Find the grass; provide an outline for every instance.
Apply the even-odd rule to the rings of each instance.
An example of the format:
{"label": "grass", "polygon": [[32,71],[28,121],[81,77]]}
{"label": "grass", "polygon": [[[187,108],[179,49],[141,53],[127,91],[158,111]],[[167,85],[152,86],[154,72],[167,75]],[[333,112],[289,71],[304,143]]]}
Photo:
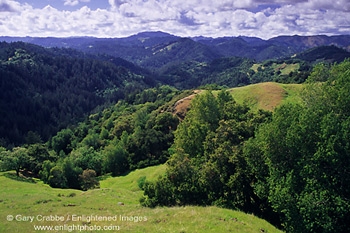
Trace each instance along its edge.
{"label": "grass", "polygon": [[281,75],[289,75],[289,73],[299,70],[300,66],[300,64],[298,63],[294,64],[287,64],[285,68],[281,70]]}
{"label": "grass", "polygon": [[[281,75],[289,75],[290,71],[291,72],[297,71],[300,67],[300,65],[299,63],[291,64],[285,64],[287,63],[280,64],[274,63],[270,66],[276,71],[280,71],[281,73]],[[255,74],[256,73],[258,72],[258,68],[261,67],[261,69],[265,69],[265,67],[261,65],[263,64],[256,64],[258,63],[254,64],[253,65],[250,69],[254,70]]]}
{"label": "grass", "polygon": [[236,101],[241,104],[246,104],[254,110],[261,109],[272,111],[278,106],[283,103],[290,102],[296,102],[300,101],[299,93],[302,89],[302,85],[298,84],[282,84],[271,82],[265,82],[267,83],[262,83],[250,85],[242,87],[228,89]]}
{"label": "grass", "polygon": [[258,72],[258,68],[262,65],[260,64],[253,64],[252,68],[251,66],[252,71],[253,69],[256,74]]}
{"label": "grass", "polygon": [[[246,232],[281,232],[267,222],[252,215],[236,211],[214,207],[198,207],[192,206],[165,208],[167,207],[151,208],[140,207],[139,200],[143,193],[138,187],[137,182],[140,177],[146,176],[148,180],[153,180],[165,172],[165,164],[133,171],[124,176],[114,177],[106,176],[100,181],[101,185],[100,189],[90,190],[85,192],[71,189],[54,189],[38,180],[35,183],[12,179],[14,172],[6,172],[0,173],[1,190],[0,195],[0,232],[29,232],[36,232],[33,225],[50,226],[66,226],[67,233],[73,224],[88,227],[109,227],[106,232],[116,232],[116,228],[123,232]],[[91,216],[112,217],[116,216],[117,220],[103,221],[84,219],[72,219],[71,216]],[[64,221],[38,221],[37,216],[57,216]],[[10,221],[5,220],[10,215],[22,220],[24,216],[34,216],[34,222],[16,220]],[[101,232],[95,230],[83,231],[75,230],[71,232]],[[120,216],[124,216],[124,221],[120,221]],[[65,232],[60,229],[52,232]],[[122,201],[123,205],[117,204]]]}

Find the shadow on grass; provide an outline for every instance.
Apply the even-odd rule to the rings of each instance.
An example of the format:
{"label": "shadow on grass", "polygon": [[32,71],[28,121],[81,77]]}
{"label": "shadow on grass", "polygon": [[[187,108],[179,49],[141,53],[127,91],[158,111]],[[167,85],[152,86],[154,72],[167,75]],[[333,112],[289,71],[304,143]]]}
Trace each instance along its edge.
{"label": "shadow on grass", "polygon": [[29,177],[24,177],[24,176],[20,174],[20,176],[17,176],[16,173],[7,172],[2,175],[10,179],[23,182],[32,183],[36,183],[36,182],[33,178]]}

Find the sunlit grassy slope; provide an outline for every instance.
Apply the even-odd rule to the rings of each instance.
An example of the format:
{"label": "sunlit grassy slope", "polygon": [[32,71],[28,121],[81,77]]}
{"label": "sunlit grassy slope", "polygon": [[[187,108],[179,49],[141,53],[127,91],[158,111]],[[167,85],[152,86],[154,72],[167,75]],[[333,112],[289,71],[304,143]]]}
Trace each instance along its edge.
{"label": "sunlit grassy slope", "polygon": [[241,104],[245,104],[249,106],[254,109],[262,109],[271,111],[276,107],[283,103],[288,102],[296,102],[300,101],[300,93],[303,87],[301,84],[283,84],[271,82],[265,82],[267,83],[262,83],[250,85],[236,88],[228,89],[236,101]]}
{"label": "sunlit grassy slope", "polygon": [[[33,183],[15,180],[15,172],[0,173],[0,232],[7,232],[11,233],[18,232],[67,232],[75,225],[90,227],[108,227],[104,232],[258,232],[281,232],[267,222],[252,215],[236,211],[212,207],[193,207],[195,206],[150,209],[140,206],[139,199],[142,195],[142,191],[138,188],[137,181],[141,176],[146,176],[149,181],[165,173],[165,164],[134,171],[124,176],[116,177],[104,177],[101,183],[101,188],[85,192],[71,189],[53,189],[37,180]],[[103,221],[73,220],[71,216],[85,216],[95,216],[110,217],[117,216],[117,220]],[[34,226],[66,226],[66,230],[46,231],[35,231]],[[39,221],[38,216],[58,216],[64,221]],[[32,216],[36,219],[32,222],[20,221],[25,216]],[[16,219],[10,221],[6,220],[8,216],[12,216]],[[101,232],[96,230],[83,231],[80,232]],[[120,215],[124,217],[124,221],[120,221]],[[125,205],[118,205],[119,201]],[[77,229],[71,232],[79,232]],[[125,217],[129,217],[127,222]]]}
{"label": "sunlit grassy slope", "polygon": [[[274,63],[270,65],[275,71],[280,71],[281,73],[281,75],[287,75],[291,72],[297,71],[300,67],[300,65],[299,63],[291,64],[285,64],[287,63],[280,64]],[[256,72],[258,72],[258,68],[265,69],[265,67],[261,64],[256,63],[250,68]]]}

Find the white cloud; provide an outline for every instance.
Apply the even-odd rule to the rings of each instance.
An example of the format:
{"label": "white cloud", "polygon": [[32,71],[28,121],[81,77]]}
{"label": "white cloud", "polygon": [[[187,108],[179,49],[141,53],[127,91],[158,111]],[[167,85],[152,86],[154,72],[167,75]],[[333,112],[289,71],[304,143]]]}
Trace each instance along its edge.
{"label": "white cloud", "polygon": [[75,6],[79,4],[81,2],[90,2],[90,0],[64,0],[64,5]]}
{"label": "white cloud", "polygon": [[[350,7],[347,0],[334,0],[332,4],[325,0],[224,0],[220,1],[202,0],[109,0],[110,8],[93,10],[86,6],[74,11],[62,11],[49,6],[42,9],[36,9],[27,4],[21,4],[13,0],[0,0],[0,29],[1,35],[38,36],[82,36],[115,37],[127,36],[142,31],[159,30],[182,36],[235,36],[242,35],[268,38],[282,34],[287,35],[334,34],[349,33],[350,23],[350,17],[348,11]],[[66,5],[79,4],[90,0],[65,0]],[[319,3],[320,8],[316,8]]]}
{"label": "white cloud", "polygon": [[350,11],[350,1],[348,0],[332,0],[334,1],[326,0],[309,0],[302,3],[302,7],[307,8],[316,9],[331,10],[335,10],[339,11],[348,12]]}

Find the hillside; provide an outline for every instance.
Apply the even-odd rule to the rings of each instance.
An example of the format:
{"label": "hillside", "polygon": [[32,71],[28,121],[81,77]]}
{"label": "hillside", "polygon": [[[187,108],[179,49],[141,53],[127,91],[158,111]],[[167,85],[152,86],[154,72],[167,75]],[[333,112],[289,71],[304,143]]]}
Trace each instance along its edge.
{"label": "hillside", "polygon": [[[165,166],[161,165],[133,171],[124,176],[116,177],[105,176],[100,182],[100,188],[84,192],[76,190],[64,189],[52,189],[37,179],[23,178],[16,180],[13,172],[0,173],[0,181],[2,185],[2,191],[0,195],[0,218],[5,219],[9,216],[60,216],[64,221],[41,221],[35,220],[31,222],[12,220],[14,221],[0,221],[0,231],[4,233],[21,232],[36,232],[33,226],[63,226],[70,227],[74,224],[82,227],[89,226],[114,227],[118,226],[121,232],[243,232],[281,232],[265,221],[254,216],[240,212],[216,207],[197,207],[193,206],[162,208],[149,208],[141,207],[138,200],[142,195],[142,190],[138,187],[137,182],[140,178],[146,176],[149,181],[164,173]],[[80,216],[118,216],[118,221],[90,221],[86,220],[72,221],[67,221],[67,217]],[[119,221],[119,215],[129,217],[129,221]],[[94,229],[88,232],[99,232]],[[125,205],[118,205],[121,201]],[[108,232],[117,232],[112,230]]]}
{"label": "hillside", "polygon": [[103,55],[90,55],[70,49],[49,49],[34,45],[20,42],[10,44],[3,42],[0,46],[0,75],[1,79],[0,90],[0,104],[2,116],[0,120],[0,145],[19,144],[26,142],[25,138],[30,130],[36,134],[36,141],[40,141],[40,137],[44,142],[59,130],[82,119],[98,106],[111,104],[135,91],[155,85],[155,80],[150,78],[150,73],[122,59],[110,57]]}
{"label": "hillside", "polygon": [[293,58],[298,59],[300,59],[305,61],[314,62],[326,62],[328,63],[341,62],[345,59],[350,57],[350,53],[343,49],[339,48],[335,46],[320,46],[318,47],[312,48],[298,54]]}
{"label": "hillside", "polygon": [[262,83],[250,85],[243,87],[234,88],[229,90],[231,94],[238,103],[247,105],[253,109],[260,109],[273,111],[275,108],[283,103],[290,102],[296,102],[300,101],[299,96],[300,92],[302,89],[302,85],[298,84],[282,84],[271,82]]}
{"label": "hillside", "polygon": [[250,76],[250,67],[254,64],[253,60],[247,58],[233,57],[229,57],[225,58],[219,58],[215,59],[210,62],[206,62],[190,61],[166,66],[159,70],[160,80],[164,83],[175,87],[179,89],[188,89],[197,88],[202,85],[213,84],[224,86],[233,87],[250,84],[252,78]]}

